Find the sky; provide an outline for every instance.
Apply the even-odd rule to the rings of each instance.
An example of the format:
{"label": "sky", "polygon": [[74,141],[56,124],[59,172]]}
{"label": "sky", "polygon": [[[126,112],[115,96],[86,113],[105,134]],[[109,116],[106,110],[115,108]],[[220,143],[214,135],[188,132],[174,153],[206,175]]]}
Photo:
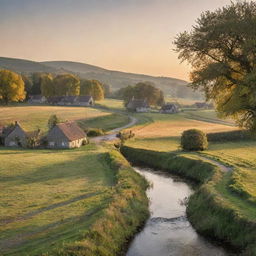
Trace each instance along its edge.
{"label": "sky", "polygon": [[0,56],[27,59],[37,61],[46,61],[59,60],[76,61],[90,64],[113,70],[118,70],[127,72],[147,74],[157,76],[168,76],[188,80],[189,67],[186,63],[181,64],[177,53],[173,51],[174,47],[172,43],[178,33],[191,29],[201,12],[208,10],[214,10],[230,3],[230,0],[0,0]]}

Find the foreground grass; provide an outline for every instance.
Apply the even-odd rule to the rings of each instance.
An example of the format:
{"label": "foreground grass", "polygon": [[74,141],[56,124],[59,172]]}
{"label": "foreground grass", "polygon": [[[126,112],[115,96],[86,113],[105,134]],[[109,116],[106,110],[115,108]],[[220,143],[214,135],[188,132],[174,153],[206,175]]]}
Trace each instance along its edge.
{"label": "foreground grass", "polygon": [[115,178],[112,170],[101,159],[105,152],[90,145],[81,149],[60,151],[7,149],[2,148],[0,151],[0,159],[1,163],[0,172],[1,179],[0,204],[1,219],[0,250],[5,255],[35,255],[61,247],[65,241],[77,241],[83,234],[98,218],[102,214],[102,210],[106,207],[111,200],[112,194],[111,186],[113,186]]}
{"label": "foreground grass", "polygon": [[82,148],[73,150],[32,150],[0,148],[0,184],[1,188],[0,195],[0,255],[32,256],[37,255],[73,255],[108,256],[118,255],[125,250],[128,241],[143,223],[148,215],[148,203],[145,191],[148,183],[140,175],[136,173],[118,151],[112,149],[111,153],[104,146],[88,145]]}

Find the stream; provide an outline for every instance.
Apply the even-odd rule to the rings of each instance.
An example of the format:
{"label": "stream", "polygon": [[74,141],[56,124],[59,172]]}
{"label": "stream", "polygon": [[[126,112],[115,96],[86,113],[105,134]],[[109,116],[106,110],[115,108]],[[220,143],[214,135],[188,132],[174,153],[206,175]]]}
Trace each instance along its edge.
{"label": "stream", "polygon": [[136,171],[145,176],[145,177],[152,185],[147,192],[148,197],[150,200],[150,216],[141,232],[137,234],[131,243],[126,256],[205,256],[220,256],[229,255],[224,248],[218,246],[208,241],[198,234],[196,232],[186,218],[186,207],[183,203],[185,198],[193,193],[193,188],[178,177],[166,173],[155,171],[145,168],[135,168]]}

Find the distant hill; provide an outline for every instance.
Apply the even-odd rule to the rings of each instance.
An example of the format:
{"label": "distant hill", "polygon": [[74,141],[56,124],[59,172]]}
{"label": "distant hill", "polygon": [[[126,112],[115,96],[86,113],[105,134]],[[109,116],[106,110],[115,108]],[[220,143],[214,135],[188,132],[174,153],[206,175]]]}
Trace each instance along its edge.
{"label": "distant hill", "polygon": [[173,97],[192,98],[201,98],[201,94],[197,92],[193,92],[190,88],[187,87],[187,82],[183,80],[167,77],[158,77],[140,74],[129,73],[109,70],[99,67],[83,63],[66,61],[55,61],[37,62],[26,60],[0,57],[0,68],[10,69],[16,72],[22,73],[43,72],[55,73],[56,74],[66,72],[76,74],[82,78],[89,79],[96,79],[104,83],[111,85],[112,89],[114,90],[125,87],[128,85],[133,85],[139,82],[146,81],[153,82],[157,87],[161,89],[167,94]]}
{"label": "distant hill", "polygon": [[0,68],[2,69],[6,69],[21,73],[43,72],[56,72],[56,69],[53,68],[45,65],[39,62],[35,62],[33,61],[20,59],[10,58],[0,57]]}

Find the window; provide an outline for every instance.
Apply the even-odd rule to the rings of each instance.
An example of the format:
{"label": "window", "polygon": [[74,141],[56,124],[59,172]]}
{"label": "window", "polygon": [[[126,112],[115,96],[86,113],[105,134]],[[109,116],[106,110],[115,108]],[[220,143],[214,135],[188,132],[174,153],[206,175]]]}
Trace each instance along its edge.
{"label": "window", "polygon": [[55,146],[55,143],[51,141],[49,142],[49,146]]}

